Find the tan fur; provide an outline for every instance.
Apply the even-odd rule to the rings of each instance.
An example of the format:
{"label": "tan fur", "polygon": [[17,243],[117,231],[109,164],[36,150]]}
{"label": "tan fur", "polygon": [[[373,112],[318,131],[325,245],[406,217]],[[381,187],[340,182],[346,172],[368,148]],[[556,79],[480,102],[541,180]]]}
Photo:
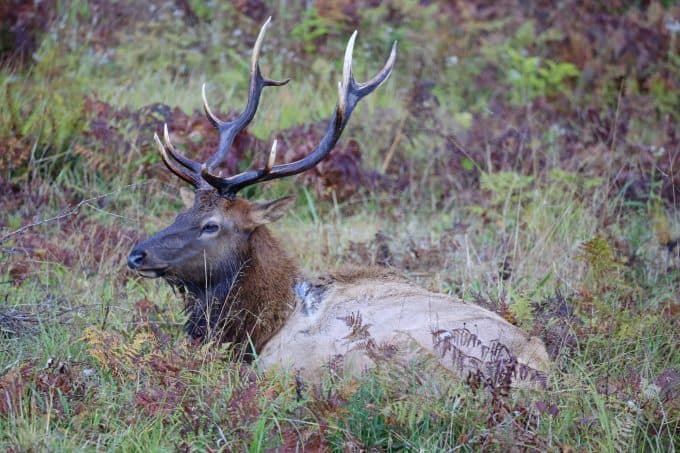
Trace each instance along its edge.
{"label": "tan fur", "polygon": [[353,283],[371,279],[384,282],[393,281],[406,281],[404,277],[393,270],[388,268],[376,266],[368,266],[364,267],[348,266],[349,267],[344,267],[330,274],[326,278],[326,280],[341,283]]}
{"label": "tan fur", "polygon": [[[259,359],[264,368],[290,366],[302,370],[303,375],[312,380],[319,380],[322,366],[338,356],[343,356],[348,372],[356,373],[374,364],[363,338],[353,338],[347,322],[348,317],[361,317],[361,323],[376,345],[394,345],[406,359],[423,354],[437,357],[440,365],[460,375],[473,371],[471,367],[460,368],[434,347],[432,332],[438,329],[454,330],[466,327],[485,344],[490,345],[496,340],[507,346],[521,363],[541,372],[547,372],[550,360],[541,341],[531,337],[496,314],[473,304],[463,302],[447,296],[430,292],[404,282],[363,278],[346,283],[336,282],[330,285],[323,303],[315,313],[308,317],[298,306],[283,328],[261,350]],[[480,355],[473,347],[464,351],[471,356]]]}

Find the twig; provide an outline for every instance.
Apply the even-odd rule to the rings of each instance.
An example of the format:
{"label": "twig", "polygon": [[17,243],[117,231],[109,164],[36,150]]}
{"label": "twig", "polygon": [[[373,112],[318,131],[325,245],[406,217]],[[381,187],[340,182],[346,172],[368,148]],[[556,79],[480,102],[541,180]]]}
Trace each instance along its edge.
{"label": "twig", "polygon": [[148,184],[149,183],[135,183],[123,187],[123,188],[83,200],[78,203],[74,206],[63,212],[58,215],[45,219],[40,220],[23,226],[20,228],[5,234],[0,238],[0,245],[15,236],[19,235],[32,228],[45,224],[61,220],[75,214],[84,206],[88,206],[98,210],[100,209],[90,203],[120,192],[126,189]]}
{"label": "twig", "polygon": [[125,322],[124,325],[134,327],[143,327],[151,324],[156,326],[163,327],[180,327],[185,326],[183,322],[159,321],[133,321]]}
{"label": "twig", "polygon": [[396,134],[394,139],[386,155],[381,168],[381,171],[384,175],[393,157],[397,147],[401,141],[403,137],[402,131],[406,120],[409,115],[406,112],[402,117],[402,118],[397,128]]}

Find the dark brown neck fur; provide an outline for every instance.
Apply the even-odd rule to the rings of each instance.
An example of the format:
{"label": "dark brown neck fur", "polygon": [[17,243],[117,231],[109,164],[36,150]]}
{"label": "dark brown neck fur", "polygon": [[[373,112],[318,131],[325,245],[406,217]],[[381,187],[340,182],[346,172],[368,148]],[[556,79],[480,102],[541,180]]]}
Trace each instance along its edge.
{"label": "dark brown neck fur", "polygon": [[293,288],[296,278],[300,275],[295,262],[281,248],[278,242],[265,226],[260,226],[253,231],[250,238],[250,261],[246,264],[242,276],[237,283],[236,297],[240,306],[244,307],[250,314],[244,327],[255,347],[258,352],[273,335],[279,331],[291,314],[295,306],[295,298]]}
{"label": "dark brown neck fur", "polygon": [[187,312],[189,316],[186,328],[191,337],[204,339],[211,338],[223,342],[231,342],[237,345],[237,349],[247,353],[253,346],[258,352],[274,334],[279,331],[295,308],[294,283],[299,274],[296,264],[282,249],[280,245],[265,226],[259,226],[253,230],[248,240],[248,250],[244,250],[243,256],[223,265],[220,277],[215,279],[215,284],[206,288],[185,283],[178,285],[184,287]]}

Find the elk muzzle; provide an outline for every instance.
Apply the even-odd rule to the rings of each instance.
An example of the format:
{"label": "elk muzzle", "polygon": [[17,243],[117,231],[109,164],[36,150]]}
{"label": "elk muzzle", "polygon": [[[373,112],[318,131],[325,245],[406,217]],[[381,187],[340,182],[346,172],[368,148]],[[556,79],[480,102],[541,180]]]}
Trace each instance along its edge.
{"label": "elk muzzle", "polygon": [[147,253],[142,250],[133,249],[130,253],[127,260],[128,266],[132,270],[137,270],[143,263]]}
{"label": "elk muzzle", "polygon": [[136,272],[141,276],[149,278],[157,278],[163,276],[168,268],[168,264],[157,264],[149,263],[147,258],[148,256],[145,250],[137,246],[130,253],[127,260],[128,268]]}

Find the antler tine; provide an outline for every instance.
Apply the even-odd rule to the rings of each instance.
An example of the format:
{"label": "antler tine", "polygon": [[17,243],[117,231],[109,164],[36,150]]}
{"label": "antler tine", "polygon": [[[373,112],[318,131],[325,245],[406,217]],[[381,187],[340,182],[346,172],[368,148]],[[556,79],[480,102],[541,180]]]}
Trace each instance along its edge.
{"label": "antler tine", "polygon": [[223,195],[233,197],[240,189],[256,183],[280,178],[300,173],[315,166],[333,149],[344,129],[354,109],[360,100],[369,94],[384,82],[392,72],[396,59],[396,40],[393,45],[389,56],[383,68],[371,79],[364,83],[357,83],[354,79],[351,71],[353,47],[357,35],[356,30],[349,39],[344,58],[342,80],[339,84],[339,93],[338,102],[325,134],[318,146],[310,154],[299,160],[291,163],[274,166],[273,161],[275,157],[275,145],[273,148],[266,166],[257,170],[251,170],[226,178],[222,178],[212,175],[204,165],[202,173],[203,178]]}
{"label": "antler tine", "polygon": [[247,127],[253,118],[257,110],[262,90],[267,86],[281,86],[287,84],[291,79],[279,80],[273,80],[264,78],[261,73],[259,65],[260,54],[265,34],[271,23],[271,17],[269,17],[260,30],[254,46],[251,59],[249,91],[248,98],[245,109],[239,117],[232,121],[226,122],[219,119],[213,114],[209,107],[205,93],[205,84],[202,93],[205,112],[212,125],[218,129],[220,136],[219,145],[217,151],[207,162],[205,166],[208,173],[223,160],[229,151],[237,134]]}
{"label": "antler tine", "polygon": [[177,151],[172,144],[170,138],[167,123],[164,123],[164,140],[165,144],[164,148],[170,155],[176,161],[185,167],[193,173],[198,174],[201,168],[201,164],[188,158],[187,158]]}
{"label": "antler tine", "polygon": [[342,79],[338,84],[338,89],[339,93],[338,98],[338,105],[337,109],[339,114],[339,119],[343,116],[347,100],[348,88],[352,79],[352,73],[351,69],[352,65],[352,58],[355,40],[357,35],[356,29],[352,34],[347,45],[344,58]]}
{"label": "antler tine", "polygon": [[206,95],[206,83],[203,83],[202,88],[202,98],[204,110],[208,119],[213,126],[214,127],[219,129],[221,125],[226,124],[215,116],[212,112],[209,106]]}
{"label": "antler tine", "polygon": [[162,159],[165,164],[170,171],[185,181],[191,184],[196,188],[198,188],[204,185],[198,173],[191,173],[175,165],[168,154],[168,150],[156,133],[154,133],[154,138],[159,148]]}
{"label": "antler tine", "polygon": [[268,159],[267,163],[264,169],[265,173],[270,173],[274,165],[276,160],[277,148],[277,140],[275,139],[272,144],[271,150]]}
{"label": "antler tine", "polygon": [[252,75],[255,73],[258,67],[260,54],[264,38],[265,33],[271,24],[271,15],[265,22],[259,31],[258,36],[254,45],[251,58],[251,65],[250,69]]}
{"label": "antler tine", "polygon": [[369,94],[387,80],[390,75],[396,61],[397,45],[397,41],[394,41],[387,61],[383,68],[371,79],[363,83],[356,83],[356,88],[360,93],[361,98]]}

